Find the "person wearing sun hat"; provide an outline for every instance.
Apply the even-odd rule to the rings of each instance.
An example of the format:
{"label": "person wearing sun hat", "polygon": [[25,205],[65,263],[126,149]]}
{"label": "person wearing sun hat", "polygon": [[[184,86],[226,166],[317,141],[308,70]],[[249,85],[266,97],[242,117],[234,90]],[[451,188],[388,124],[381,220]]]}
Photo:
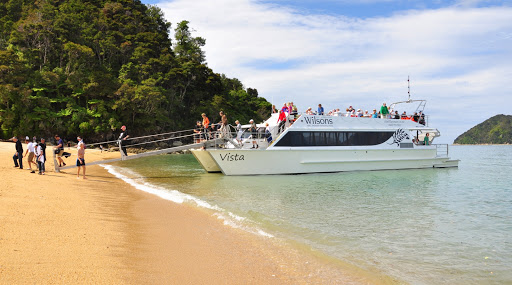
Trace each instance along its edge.
{"label": "person wearing sun hat", "polygon": [[253,144],[252,148],[258,148],[259,146],[257,142],[258,135],[258,131],[257,126],[253,119],[249,119],[251,120],[249,121],[251,125],[249,129],[252,135],[252,144]]}

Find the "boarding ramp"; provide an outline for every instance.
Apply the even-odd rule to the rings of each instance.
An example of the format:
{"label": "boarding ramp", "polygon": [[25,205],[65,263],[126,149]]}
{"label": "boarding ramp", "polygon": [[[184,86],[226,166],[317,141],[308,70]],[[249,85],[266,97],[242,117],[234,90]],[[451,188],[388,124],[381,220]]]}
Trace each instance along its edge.
{"label": "boarding ramp", "polygon": [[[212,132],[210,133],[198,132],[193,129],[173,132],[129,138],[122,141],[118,140],[108,141],[91,144],[86,144],[86,148],[93,148],[98,147],[106,152],[119,151],[120,156],[117,158],[100,160],[86,163],[86,166],[101,164],[106,164],[119,161],[130,160],[145,157],[171,153],[192,149],[212,147],[225,143],[228,138],[224,137],[220,137],[217,133]],[[132,148],[136,147],[143,148],[144,146],[148,147],[159,148],[158,144],[173,145],[162,149],[150,150],[135,154],[125,155],[122,148]],[[76,168],[76,164],[59,167],[57,156],[54,151],[53,158],[56,172],[67,169]],[[69,156],[77,156],[75,149],[75,153],[69,153]],[[191,143],[183,144],[182,141],[192,141]]]}

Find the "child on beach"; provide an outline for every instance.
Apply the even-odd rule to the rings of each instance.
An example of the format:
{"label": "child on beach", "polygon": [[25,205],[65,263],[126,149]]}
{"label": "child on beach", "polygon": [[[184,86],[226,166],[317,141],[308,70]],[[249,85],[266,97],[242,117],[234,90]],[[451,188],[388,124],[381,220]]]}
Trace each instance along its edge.
{"label": "child on beach", "polygon": [[36,145],[35,149],[35,153],[38,166],[39,170],[39,175],[44,175],[45,173],[45,158],[42,146],[38,144],[34,144]]}
{"label": "child on beach", "polygon": [[86,172],[85,161],[85,146],[80,136],[77,137],[78,142],[77,147],[77,159],[76,163],[77,169],[77,179],[79,179],[80,175],[80,170],[82,167],[83,171],[83,179],[86,179],[85,172]]}

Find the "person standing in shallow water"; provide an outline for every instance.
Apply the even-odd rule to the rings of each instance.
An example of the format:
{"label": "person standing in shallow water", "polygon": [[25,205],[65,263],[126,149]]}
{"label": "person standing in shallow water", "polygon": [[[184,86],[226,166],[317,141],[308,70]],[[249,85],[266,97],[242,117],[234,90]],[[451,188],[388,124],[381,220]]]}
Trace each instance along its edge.
{"label": "person standing in shallow water", "polygon": [[128,145],[128,141],[127,140],[130,136],[128,133],[128,131],[125,125],[124,124],[121,128],[122,132],[120,134],[119,139],[119,143],[122,151],[125,156],[127,156],[127,152],[126,147]]}

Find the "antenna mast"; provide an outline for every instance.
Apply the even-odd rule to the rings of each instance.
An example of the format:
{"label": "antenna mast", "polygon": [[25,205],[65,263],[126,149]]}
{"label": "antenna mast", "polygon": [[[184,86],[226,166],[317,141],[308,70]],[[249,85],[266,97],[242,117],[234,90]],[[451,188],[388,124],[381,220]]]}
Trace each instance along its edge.
{"label": "antenna mast", "polygon": [[410,84],[409,75],[408,77],[408,81],[407,79],[408,83],[408,101],[412,100],[411,99],[410,90]]}

